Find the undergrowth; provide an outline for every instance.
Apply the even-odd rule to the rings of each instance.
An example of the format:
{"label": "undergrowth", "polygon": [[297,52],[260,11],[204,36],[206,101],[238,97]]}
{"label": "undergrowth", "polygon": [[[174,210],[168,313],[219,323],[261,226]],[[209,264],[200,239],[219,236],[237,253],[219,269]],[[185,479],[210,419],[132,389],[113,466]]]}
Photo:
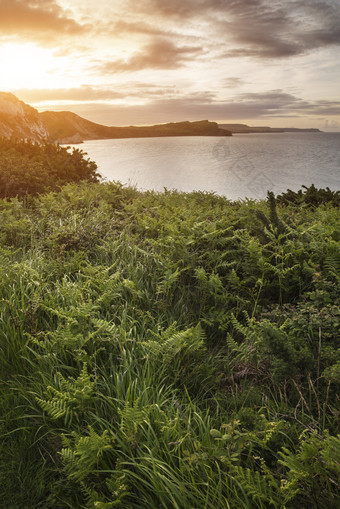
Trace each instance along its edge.
{"label": "undergrowth", "polygon": [[339,506],[340,465],[339,404],[340,363],[339,334],[340,221],[338,208],[332,202],[298,207],[294,201],[278,205],[273,195],[266,201],[232,202],[209,193],[139,192],[116,183],[99,184],[69,184],[57,193],[0,202],[0,344],[1,400],[0,506],[7,509],[42,508],[170,508],[326,508]]}

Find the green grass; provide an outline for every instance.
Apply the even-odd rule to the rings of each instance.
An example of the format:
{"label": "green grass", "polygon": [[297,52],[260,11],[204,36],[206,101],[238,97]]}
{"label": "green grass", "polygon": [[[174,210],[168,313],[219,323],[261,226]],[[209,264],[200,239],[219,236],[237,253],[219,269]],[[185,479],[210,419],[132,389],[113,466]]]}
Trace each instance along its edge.
{"label": "green grass", "polygon": [[303,204],[287,203],[278,206],[275,200],[232,202],[209,193],[140,193],[117,183],[101,184],[68,184],[60,192],[0,202],[0,343],[1,397],[0,506],[7,509],[40,508],[215,508],[255,508],[336,507],[339,503],[340,449],[338,392],[340,379],[339,332],[339,210],[330,203]]}

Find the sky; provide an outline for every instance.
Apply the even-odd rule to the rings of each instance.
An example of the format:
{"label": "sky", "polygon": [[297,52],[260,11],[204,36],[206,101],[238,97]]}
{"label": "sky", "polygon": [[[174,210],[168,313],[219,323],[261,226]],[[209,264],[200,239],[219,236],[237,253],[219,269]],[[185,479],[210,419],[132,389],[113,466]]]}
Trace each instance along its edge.
{"label": "sky", "polygon": [[279,127],[315,127],[325,131],[340,131],[340,0],[0,0],[0,91],[9,92],[40,110],[72,111],[90,120],[107,125],[142,125],[175,121],[208,119],[222,123],[241,123]]}

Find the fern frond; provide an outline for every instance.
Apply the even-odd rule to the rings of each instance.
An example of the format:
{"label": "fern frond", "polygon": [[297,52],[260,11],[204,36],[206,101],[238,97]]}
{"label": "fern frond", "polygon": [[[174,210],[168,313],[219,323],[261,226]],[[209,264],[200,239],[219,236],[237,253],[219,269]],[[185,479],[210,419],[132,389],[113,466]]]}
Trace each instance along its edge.
{"label": "fern frond", "polygon": [[37,402],[48,415],[51,419],[55,420],[63,417],[65,424],[70,424],[74,417],[78,417],[78,411],[83,412],[85,401],[89,400],[93,394],[95,382],[91,380],[91,376],[87,373],[87,366],[85,362],[81,372],[77,379],[70,378],[66,379],[59,373],[58,373],[60,389],[49,385],[47,388],[48,399],[35,398]]}
{"label": "fern frond", "polygon": [[78,481],[84,480],[93,470],[97,469],[104,452],[108,452],[112,450],[115,439],[106,429],[101,435],[95,432],[93,428],[89,425],[88,430],[88,435],[82,436],[76,433],[73,433],[74,439],[74,446],[61,449],[61,457],[64,464],[64,468],[69,478]]}
{"label": "fern frond", "polygon": [[163,363],[171,363],[177,355],[183,358],[188,355],[201,350],[204,349],[204,332],[200,326],[199,326],[181,331],[176,331],[175,324],[172,324],[170,327],[158,334],[153,333],[153,335],[157,340],[155,340],[144,342],[142,344],[148,357],[155,361],[161,358]]}
{"label": "fern frond", "polygon": [[275,507],[283,507],[280,503],[280,492],[278,483],[272,474],[253,470],[239,466],[231,465],[232,476],[233,476],[239,485],[241,485],[249,497],[251,497],[256,506],[263,507],[263,504],[273,505]]}

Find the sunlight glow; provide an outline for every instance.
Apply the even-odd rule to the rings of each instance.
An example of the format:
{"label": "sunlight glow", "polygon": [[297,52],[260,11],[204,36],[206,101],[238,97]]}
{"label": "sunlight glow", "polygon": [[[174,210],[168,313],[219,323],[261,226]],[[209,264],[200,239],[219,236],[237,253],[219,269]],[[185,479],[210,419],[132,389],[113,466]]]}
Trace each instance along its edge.
{"label": "sunlight glow", "polygon": [[52,84],[56,86],[51,73],[55,67],[51,50],[41,48],[31,43],[27,43],[21,44],[9,42],[0,46],[1,85],[2,90],[8,89],[9,90],[23,87],[27,88],[40,87],[47,87]]}

